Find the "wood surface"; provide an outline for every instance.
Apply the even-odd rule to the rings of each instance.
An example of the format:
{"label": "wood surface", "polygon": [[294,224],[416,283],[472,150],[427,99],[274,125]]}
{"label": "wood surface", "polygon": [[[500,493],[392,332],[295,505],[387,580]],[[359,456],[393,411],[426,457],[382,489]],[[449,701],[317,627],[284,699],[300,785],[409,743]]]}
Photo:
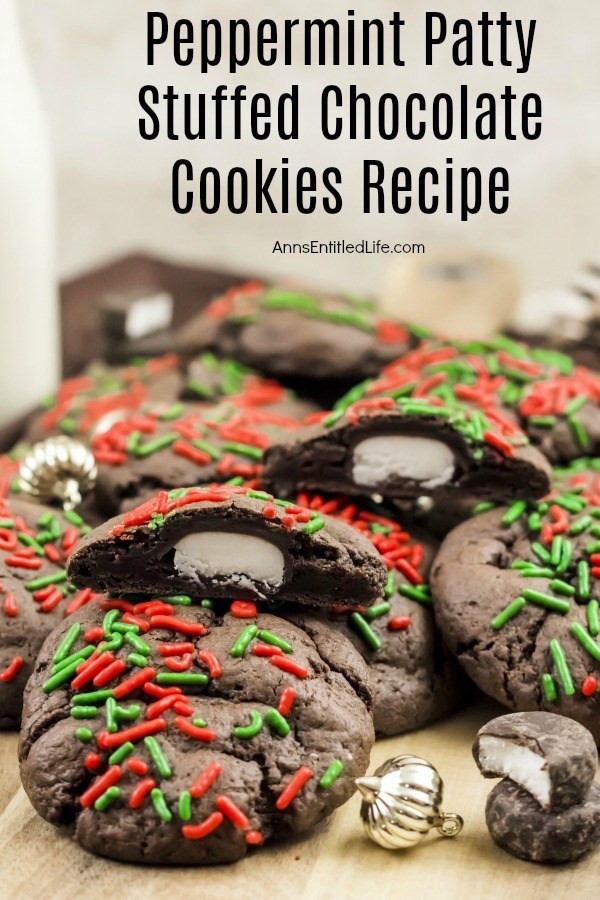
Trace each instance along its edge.
{"label": "wood surface", "polygon": [[94,857],[37,816],[19,784],[16,760],[17,737],[13,734],[0,734],[0,897],[36,900],[60,898],[114,898],[118,900],[197,898],[204,900],[254,900],[261,897],[279,900],[436,900],[534,900],[591,900],[600,896],[600,850],[578,862],[556,868],[519,861],[494,846],[484,822],[485,799],[495,782],[480,777],[471,755],[471,745],[478,727],[503,710],[490,702],[482,700],[448,720],[413,734],[377,742],[372,755],[370,772],[388,758],[400,753],[412,753],[429,759],[439,770],[445,783],[444,809],[462,814],[466,826],[456,839],[443,839],[435,832],[410,851],[386,851],[371,843],[364,834],[359,817],[359,799],[357,794],[314,833],[284,844],[272,845],[233,865],[220,867],[159,869],[128,865]]}

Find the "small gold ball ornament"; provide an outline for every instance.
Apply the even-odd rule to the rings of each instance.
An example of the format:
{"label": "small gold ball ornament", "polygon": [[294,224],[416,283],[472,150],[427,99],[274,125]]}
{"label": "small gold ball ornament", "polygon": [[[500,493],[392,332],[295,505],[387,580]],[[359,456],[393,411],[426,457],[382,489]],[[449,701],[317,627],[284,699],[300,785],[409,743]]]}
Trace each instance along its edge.
{"label": "small gold ball ornament", "polygon": [[35,444],[20,463],[18,481],[21,490],[29,494],[33,499],[47,503],[59,501],[65,510],[72,509],[81,503],[83,496],[93,488],[98,473],[94,457],[90,450],[81,442],[66,436],[54,436]]}
{"label": "small gold ball ornament", "polygon": [[413,846],[433,828],[446,837],[454,837],[463,829],[463,819],[458,814],[442,812],[443,782],[434,766],[423,758],[407,755],[401,755],[388,760],[371,776],[356,779],[355,783],[362,795],[361,816],[367,834],[374,842],[387,849],[405,849]]}

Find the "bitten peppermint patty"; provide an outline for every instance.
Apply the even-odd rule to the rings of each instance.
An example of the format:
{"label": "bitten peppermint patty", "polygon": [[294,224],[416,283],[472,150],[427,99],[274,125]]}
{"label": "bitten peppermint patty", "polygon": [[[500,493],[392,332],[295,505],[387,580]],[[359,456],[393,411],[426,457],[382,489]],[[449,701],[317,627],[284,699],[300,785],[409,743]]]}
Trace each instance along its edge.
{"label": "bitten peppermint patty", "polygon": [[408,329],[378,317],[371,302],[363,298],[315,295],[298,291],[267,287],[257,282],[234,288],[215,300],[180,332],[180,345],[183,353],[194,353],[201,349],[209,349],[279,377],[293,376],[315,380],[331,379],[352,380],[373,375],[384,365],[408,349],[417,340]]}
{"label": "bitten peppermint patty", "polygon": [[514,410],[505,403],[507,376],[499,374],[486,358],[475,353],[461,353],[455,345],[426,342],[383,370],[378,378],[361,383],[339,400],[332,411],[320,417],[320,422],[274,441],[266,454],[263,481],[266,488],[285,495],[295,488],[356,494],[377,493],[391,499],[414,498],[426,494],[444,500],[461,497],[498,498],[539,497],[549,489],[550,466],[544,455],[533,446],[518,423]]}
{"label": "bitten peppermint patty", "polygon": [[346,801],[355,790],[354,779],[365,773],[374,739],[367,668],[352,646],[325,622],[316,623],[309,635],[278,616],[258,613],[253,603],[234,601],[229,610],[190,604],[189,597],[176,596],[133,604],[114,598],[87,608],[56,629],[46,641],[27,689],[20,748],[21,776],[26,791],[37,812],[52,824],[68,828],[85,849],[114,859],[150,864],[211,864],[235,861],[268,840],[305,832]]}
{"label": "bitten peppermint patty", "polygon": [[597,479],[592,478],[580,484],[555,490],[540,503],[515,502],[512,506],[483,513],[458,526],[444,541],[433,565],[431,580],[436,599],[435,614],[448,646],[477,685],[501,703],[517,711],[541,709],[569,716],[584,725],[600,741],[599,691],[600,673],[600,494]]}
{"label": "bitten peppermint patty", "polygon": [[[437,546],[435,541],[424,533],[410,531],[373,505],[355,504],[350,499],[300,495],[297,502],[322,515],[333,516],[350,525],[370,541],[379,553],[387,569],[387,581],[381,595],[371,604],[354,609],[347,603],[335,606],[323,613],[340,632],[352,642],[368,664],[374,693],[373,714],[376,734],[392,736],[422,727],[453,712],[464,696],[466,680],[442,642],[434,622],[433,599],[428,583],[428,574]],[[292,620],[307,628],[301,612],[294,610]]]}
{"label": "bitten peppermint patty", "polygon": [[344,523],[251,488],[218,485],[163,491],[141,506],[102,525],[82,539],[69,561],[69,576],[76,585],[109,591],[126,589],[133,592],[180,593],[212,597],[239,596],[243,598],[297,602],[313,606],[324,606],[341,602],[355,606],[378,599],[386,582],[386,569],[377,551],[357,530]]}
{"label": "bitten peppermint patty", "polygon": [[68,555],[87,526],[76,512],[59,513],[46,507],[18,500],[0,501],[0,729],[18,729],[21,716],[23,690],[43,641],[53,628],[67,615],[94,599],[91,589],[76,591],[68,581],[65,566]]}

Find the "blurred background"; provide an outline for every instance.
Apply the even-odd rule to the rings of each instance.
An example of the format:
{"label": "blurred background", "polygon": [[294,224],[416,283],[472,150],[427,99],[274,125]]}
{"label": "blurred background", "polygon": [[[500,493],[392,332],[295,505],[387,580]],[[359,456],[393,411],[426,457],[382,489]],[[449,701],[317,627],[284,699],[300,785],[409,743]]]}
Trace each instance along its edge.
{"label": "blurred background", "polygon": [[[251,5],[227,0],[170,0],[167,6],[142,0],[99,0],[95,2],[18,0],[25,39],[48,119],[58,178],[58,265],[61,276],[69,276],[132,247],[145,248],[185,260],[274,275],[307,275],[307,261],[314,281],[336,288],[377,289],[390,262],[383,257],[271,255],[273,239],[289,241],[366,238],[423,242],[429,251],[437,246],[457,245],[500,254],[519,265],[527,289],[562,284],[583,259],[600,255],[598,204],[600,196],[600,56],[598,38],[600,15],[598,0],[577,0],[576,5],[553,0],[504,1],[448,0],[436,5],[417,0],[356,2],[340,5],[339,0],[306,0],[301,6],[288,0],[255,0]],[[138,90],[144,83],[175,84],[182,90],[203,91],[222,81],[246,83],[251,90],[269,89],[270,70],[250,65],[234,77],[219,69],[202,79],[194,64],[186,69],[167,62],[151,69],[145,66],[145,11],[163,8],[173,17],[328,17],[352,7],[358,16],[386,18],[396,8],[407,22],[404,69],[300,69],[278,70],[278,80],[301,84],[302,106],[301,139],[294,148],[277,142],[221,142],[217,146],[142,140],[138,135]],[[322,87],[329,82],[358,83],[366,91],[398,90],[402,95],[416,89],[430,96],[441,90],[453,92],[465,81],[476,91],[500,92],[509,83],[520,93],[539,91],[543,100],[543,136],[536,142],[384,141],[333,143],[324,140],[310,114]],[[341,215],[203,215],[197,210],[183,217],[171,211],[170,168],[179,155],[225,166],[244,164],[260,155],[274,164],[289,153],[298,164],[337,164],[344,170],[345,207]],[[465,223],[446,215],[361,215],[360,178],[351,179],[365,155],[416,169],[425,164],[440,165],[449,154],[457,165],[506,166],[512,175],[510,212],[499,217],[483,212]],[[423,60],[423,23],[425,9],[442,9],[447,16],[477,19],[482,9],[538,19],[530,72],[521,75],[501,67],[454,68],[446,51],[440,51],[437,64],[428,69]]]}

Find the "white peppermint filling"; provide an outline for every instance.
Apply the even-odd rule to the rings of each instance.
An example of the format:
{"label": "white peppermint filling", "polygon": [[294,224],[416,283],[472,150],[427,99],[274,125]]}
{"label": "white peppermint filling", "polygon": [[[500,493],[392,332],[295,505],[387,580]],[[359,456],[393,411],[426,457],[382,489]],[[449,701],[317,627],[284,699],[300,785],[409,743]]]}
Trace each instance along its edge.
{"label": "white peppermint filling", "polygon": [[353,479],[356,484],[374,487],[382,484],[389,478],[395,476],[409,479],[418,482],[425,488],[434,488],[451,480],[455,470],[455,457],[449,446],[440,441],[429,438],[405,435],[381,435],[363,440],[355,446],[353,456]]}
{"label": "white peppermint filling", "polygon": [[543,806],[548,806],[550,802],[550,778],[544,757],[527,748],[514,744],[508,739],[491,736],[482,736],[479,745],[479,763],[485,772],[501,775],[509,778],[528,792]]}
{"label": "white peppermint filling", "polygon": [[224,579],[235,587],[241,587],[256,590],[256,583],[262,583],[274,587],[281,585],[284,579],[285,562],[283,553],[278,547],[269,541],[255,535],[214,531],[201,531],[184,536],[174,546],[174,566],[180,574],[197,581],[201,578],[217,578]]}

